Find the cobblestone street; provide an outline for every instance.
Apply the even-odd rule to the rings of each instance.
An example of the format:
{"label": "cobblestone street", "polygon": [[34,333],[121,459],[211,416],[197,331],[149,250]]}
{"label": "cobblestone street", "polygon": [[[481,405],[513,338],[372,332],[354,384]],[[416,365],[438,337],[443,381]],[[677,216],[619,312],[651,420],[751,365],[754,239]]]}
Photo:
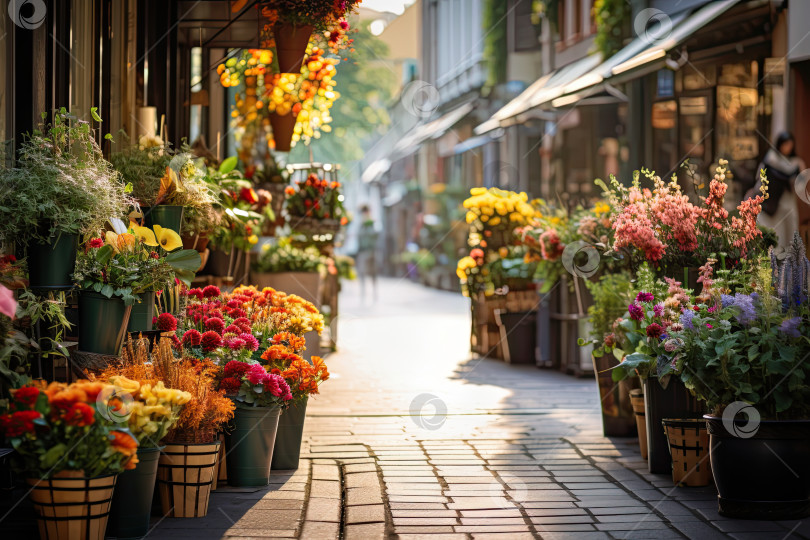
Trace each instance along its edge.
{"label": "cobblestone street", "polygon": [[308,407],[304,451],[298,471],[273,473],[270,488],[258,490],[222,487],[212,494],[208,517],[197,520],[166,519],[155,522],[151,538],[277,537],[369,539],[391,537],[438,540],[548,538],[698,538],[777,539],[810,537],[809,522],[728,521],[717,514],[713,488],[676,488],[668,475],[650,475],[634,440],[602,438],[597,391],[593,379],[579,379],[554,372],[472,358],[467,350],[468,300],[458,294],[431,290],[406,281],[382,280],[378,302],[361,301],[357,283],[347,283],[341,298],[340,351],[327,358],[332,376]]}

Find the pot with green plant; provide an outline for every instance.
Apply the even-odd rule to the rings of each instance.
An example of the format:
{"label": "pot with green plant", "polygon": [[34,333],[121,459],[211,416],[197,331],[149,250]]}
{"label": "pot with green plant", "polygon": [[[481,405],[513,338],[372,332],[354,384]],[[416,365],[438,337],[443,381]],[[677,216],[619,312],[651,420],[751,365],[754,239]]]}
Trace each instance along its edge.
{"label": "pot with green plant", "polygon": [[[113,227],[119,232],[107,231],[104,237],[90,238],[78,256],[74,277],[80,288],[79,301],[79,350],[108,355],[117,355],[123,343],[133,305],[139,300],[139,295],[161,290],[179,279],[189,284],[200,264],[199,254],[192,250],[178,250],[182,245],[179,235],[174,231],[156,226],[154,230],[137,226],[126,228],[120,220],[112,220]],[[151,320],[151,312],[143,315]]]}
{"label": "pot with green plant", "polygon": [[708,424],[711,467],[718,493],[719,512],[725,516],[747,519],[799,519],[810,515],[810,417],[810,388],[806,383],[810,375],[810,339],[810,307],[808,303],[810,266],[801,237],[797,232],[787,252],[779,255],[771,253],[770,265],[765,257],[745,288],[731,296],[715,285],[694,311],[684,313],[680,330],[672,335],[683,343],[674,353],[682,381],[711,411],[705,418]]}
{"label": "pot with green plant", "polygon": [[261,253],[251,269],[251,282],[259,288],[268,287],[283,291],[289,294],[295,294],[313,303],[316,307],[320,306],[320,297],[321,273],[324,267],[325,260],[317,248],[310,246],[302,248],[294,246],[289,238],[281,238],[274,244],[266,244],[262,246]]}
{"label": "pot with green plant", "polygon": [[[79,237],[83,232],[99,229],[110,216],[124,215],[132,201],[119,181],[117,173],[105,159],[97,142],[92,124],[76,117],[63,108],[53,112],[50,124],[46,123],[47,113],[42,115],[43,122],[31,134],[24,136],[21,143],[16,167],[0,170],[0,182],[3,186],[0,202],[0,243],[16,244],[18,255],[27,255],[30,288],[50,289],[69,288],[72,283],[70,276],[75,260]],[[90,112],[96,123],[101,121],[94,107]]]}
{"label": "pot with green plant", "polygon": [[[605,436],[632,436],[636,434],[636,420],[629,392],[639,387],[638,377],[629,377],[618,382],[614,381],[611,370],[623,359],[624,353],[623,337],[618,328],[614,328],[614,323],[625,313],[627,306],[633,299],[633,286],[630,275],[626,272],[604,274],[596,281],[584,280],[594,299],[594,303],[587,309],[591,326],[590,342],[594,347],[592,355],[599,393],[602,412],[603,431]],[[587,342],[580,338],[580,346]]]}

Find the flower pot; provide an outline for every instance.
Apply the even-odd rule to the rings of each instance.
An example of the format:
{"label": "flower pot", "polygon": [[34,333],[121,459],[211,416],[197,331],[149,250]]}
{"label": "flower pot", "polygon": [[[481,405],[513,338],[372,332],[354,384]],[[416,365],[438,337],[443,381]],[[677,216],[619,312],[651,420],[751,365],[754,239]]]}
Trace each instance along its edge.
{"label": "flower pot", "polygon": [[115,356],[119,354],[125,338],[131,308],[125,305],[123,300],[116,297],[108,298],[98,293],[86,290],[81,290],[79,296],[79,343],[78,347],[80,351]]}
{"label": "flower pot", "polygon": [[140,332],[151,331],[153,328],[152,322],[155,311],[155,291],[148,291],[140,294],[141,302],[132,305],[127,330],[129,332]]}
{"label": "flower pot", "polygon": [[211,248],[206,266],[204,268],[204,273],[214,276],[221,277],[228,277],[241,276],[244,272],[244,262],[245,256],[244,251],[234,248],[229,251],[224,251],[217,248]]}
{"label": "flower pot", "polygon": [[161,227],[171,229],[180,235],[184,207],[179,205],[158,205],[153,207],[142,207],[144,215],[146,226],[151,227],[158,225]]}
{"label": "flower pot", "polygon": [[643,390],[639,389],[630,390],[630,398],[635,417],[641,456],[644,460],[648,459],[647,432],[645,409],[645,403]]}
{"label": "flower pot", "polygon": [[810,453],[810,420],[784,421],[761,421],[752,435],[746,420],[733,421],[706,415],[709,436],[711,469],[718,492],[719,513],[731,518],[780,520],[801,519],[810,515],[810,462],[807,458]]}
{"label": "flower pot", "polygon": [[281,415],[279,422],[272,458],[271,470],[290,470],[298,468],[308,397],[294,404]]}
{"label": "flower pot", "polygon": [[599,357],[592,356],[593,369],[595,373],[599,392],[602,415],[603,431],[605,436],[628,437],[636,435],[637,428],[634,410],[631,401],[631,392],[633,383],[637,383],[637,378],[626,379],[618,383],[613,381],[611,368],[618,364],[618,360],[611,354],[606,354]]}
{"label": "flower pot", "polygon": [[275,143],[275,150],[288,153],[291,149],[291,144],[295,125],[297,121],[297,115],[291,112],[285,115],[281,115],[274,112],[269,114],[273,136]]}
{"label": "flower pot", "polygon": [[183,249],[194,250],[201,254],[205,252],[209,242],[209,239],[206,233],[189,236],[185,235],[182,235]]}
{"label": "flower pot", "polygon": [[207,514],[209,499],[219,451],[220,442],[217,440],[209,443],[192,443],[168,444],[160,455],[157,478],[157,484],[160,497],[162,512],[164,516],[180,518],[202,517]]}
{"label": "flower pot", "polygon": [[276,407],[265,407],[243,408],[237,407],[231,424],[232,428],[226,435],[226,443],[229,450],[227,455],[228,483],[232,486],[264,486],[269,484],[270,469],[281,409]]}
{"label": "flower pot", "polygon": [[314,29],[313,25],[302,25],[296,26],[288,23],[278,22],[272,27],[276,45],[276,57],[278,60],[280,73],[285,73],[300,74],[308,43]]}
{"label": "flower pot", "polygon": [[32,241],[27,245],[27,262],[29,277],[29,288],[34,289],[61,289],[70,288],[73,284],[72,276],[75,264],[79,235],[63,233],[57,236],[52,237],[48,243]]}
{"label": "flower pot", "polygon": [[663,427],[666,435],[672,460],[672,470],[673,482],[677,485],[695,487],[708,486],[711,482],[711,474],[709,458],[709,438],[705,420],[693,418],[681,419],[667,419],[663,419]]}
{"label": "flower pot", "polygon": [[158,448],[138,448],[137,455],[139,461],[135,469],[126,471],[120,474],[112,504],[110,516],[107,526],[107,534],[120,539],[129,538],[141,538],[147,535],[149,530],[152,501],[155,488],[160,452],[164,447]]}
{"label": "flower pot", "polygon": [[83,471],[64,471],[50,480],[30,479],[26,480],[30,488],[30,497],[36,514],[40,538],[44,540],[72,540],[78,538],[89,540],[104,538],[117,475],[110,475],[91,478],[82,477]]}
{"label": "flower pot", "polygon": [[669,451],[667,438],[661,427],[663,418],[685,418],[696,417],[700,409],[696,400],[688,391],[681,380],[671,376],[666,388],[662,388],[657,378],[650,377],[644,380],[645,415],[646,423],[648,454],[648,464],[649,472],[660,474],[669,474],[671,470],[671,457]]}
{"label": "flower pot", "polygon": [[270,287],[276,290],[284,292],[288,294],[294,294],[314,304],[316,308],[320,308],[320,298],[321,278],[319,272],[287,272],[271,273],[251,272],[250,278],[252,283],[260,290],[265,287]]}
{"label": "flower pot", "polygon": [[536,361],[535,357],[536,335],[536,311],[507,312],[503,310],[495,310],[495,315],[501,337],[501,343],[507,343],[503,350],[505,363],[514,364],[527,364],[534,365]]}

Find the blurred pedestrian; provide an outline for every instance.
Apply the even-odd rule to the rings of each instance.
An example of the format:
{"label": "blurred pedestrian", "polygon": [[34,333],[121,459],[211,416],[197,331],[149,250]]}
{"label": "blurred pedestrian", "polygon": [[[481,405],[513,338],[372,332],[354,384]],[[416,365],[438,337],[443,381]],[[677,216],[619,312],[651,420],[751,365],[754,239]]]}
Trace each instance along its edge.
{"label": "blurred pedestrian", "polygon": [[[773,148],[769,149],[756,171],[764,169],[768,182],[768,189],[769,197],[762,205],[762,210],[758,219],[758,224],[772,229],[777,233],[779,241],[778,245],[783,248],[789,246],[795,232],[799,227],[799,220],[797,204],[797,198],[794,193],[794,182],[799,172],[805,168],[805,163],[795,154],[795,140],[792,134],[786,132],[782,132],[777,135]],[[761,182],[757,181],[756,185],[748,193],[745,198],[758,194]]]}
{"label": "blurred pedestrian", "polygon": [[360,207],[361,217],[361,222],[358,234],[358,246],[356,266],[361,286],[361,296],[365,299],[366,289],[366,281],[370,278],[372,285],[372,291],[373,299],[376,300],[377,296],[377,270],[376,251],[378,234],[375,223],[371,216],[370,207],[365,204]]}

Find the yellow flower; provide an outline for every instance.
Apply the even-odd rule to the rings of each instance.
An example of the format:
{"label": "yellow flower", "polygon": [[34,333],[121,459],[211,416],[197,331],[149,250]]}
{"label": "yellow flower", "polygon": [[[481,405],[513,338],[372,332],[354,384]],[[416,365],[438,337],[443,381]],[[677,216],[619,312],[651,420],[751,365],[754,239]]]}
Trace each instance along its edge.
{"label": "yellow flower", "polygon": [[136,225],[132,227],[135,237],[142,241],[145,245],[154,247],[158,246],[158,241],[157,243],[156,237],[152,230],[147,227],[142,227]]}
{"label": "yellow flower", "polygon": [[248,241],[251,245],[255,245],[258,241],[258,239],[257,235],[253,234],[248,237]]}
{"label": "yellow flower", "polygon": [[167,251],[174,251],[182,246],[182,241],[179,235],[174,231],[170,229],[162,227],[158,225],[154,225],[154,230],[158,243]]}
{"label": "yellow flower", "polygon": [[126,392],[130,393],[134,393],[138,391],[140,387],[140,382],[129,379],[123,376],[115,376],[110,378],[109,382],[115,386]]}
{"label": "yellow flower", "polygon": [[497,216],[493,216],[489,221],[489,225],[494,227],[495,226],[499,225],[501,222],[501,218]]}
{"label": "yellow flower", "polygon": [[110,245],[117,254],[123,251],[132,251],[135,245],[135,236],[128,233],[117,234],[108,230],[105,234],[106,243]]}

